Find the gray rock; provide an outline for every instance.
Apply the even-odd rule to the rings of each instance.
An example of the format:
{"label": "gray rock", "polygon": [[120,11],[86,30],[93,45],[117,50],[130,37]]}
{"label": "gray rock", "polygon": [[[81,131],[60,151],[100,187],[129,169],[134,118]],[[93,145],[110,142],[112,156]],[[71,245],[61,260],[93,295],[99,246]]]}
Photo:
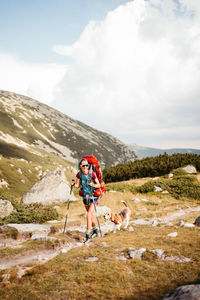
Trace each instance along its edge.
{"label": "gray rock", "polygon": [[101,243],[104,248],[107,248],[108,246],[109,245],[105,242],[103,242]]}
{"label": "gray rock", "polygon": [[195,225],[190,223],[186,223],[185,222],[184,227],[190,228],[195,227]]}
{"label": "gray rock", "polygon": [[57,240],[57,238],[49,236],[36,234],[33,234],[31,238],[32,240],[47,241],[53,241]]}
{"label": "gray rock", "polygon": [[128,231],[134,231],[134,228],[131,226],[129,226],[128,229]]}
{"label": "gray rock", "polygon": [[99,258],[97,257],[90,257],[86,259],[85,260],[85,261],[90,262],[94,262],[99,260]]}
{"label": "gray rock", "polygon": [[171,256],[166,256],[164,259],[164,260],[169,261],[171,261],[177,263],[189,262],[192,260],[189,258],[185,257]]}
{"label": "gray rock", "polygon": [[0,199],[0,218],[2,218],[6,217],[10,215],[14,209],[13,206],[10,201],[6,200],[4,200]]}
{"label": "gray rock", "polygon": [[159,259],[163,259],[164,257],[164,250],[160,249],[155,249],[153,250],[149,250],[153,253],[156,254]]}
{"label": "gray rock", "polygon": [[126,257],[122,255],[120,255],[116,256],[117,261],[118,260],[125,261],[128,259]]}
{"label": "gray rock", "polygon": [[138,198],[133,198],[132,200],[137,203],[141,202],[142,201]]}
{"label": "gray rock", "polygon": [[185,224],[183,220],[180,220],[179,222],[179,226],[184,226],[184,224]]}
{"label": "gray rock", "polygon": [[162,191],[163,194],[168,194],[170,193],[166,190]]}
{"label": "gray rock", "polygon": [[157,220],[153,220],[152,222],[152,226],[154,226],[154,227],[158,225],[158,221]]}
{"label": "gray rock", "polygon": [[140,249],[133,251],[131,251],[127,254],[129,254],[130,258],[135,259],[141,259],[144,252],[145,253],[146,252],[146,248],[140,248]]}
{"label": "gray rock", "polygon": [[196,168],[192,165],[187,165],[186,167],[182,168],[186,173],[191,174],[196,174],[197,172]]}
{"label": "gray rock", "polygon": [[[58,168],[56,170],[48,172],[42,179],[38,182],[26,193],[24,195],[21,200],[21,203],[27,204],[34,203],[41,203],[44,205],[49,205],[53,203],[64,203],[68,200],[70,193],[70,188],[66,180],[66,178],[63,170],[62,170]],[[74,198],[72,194],[70,201],[71,199],[71,202]]]}
{"label": "gray rock", "polygon": [[197,217],[194,223],[195,225],[200,226],[200,216],[198,217]]}
{"label": "gray rock", "polygon": [[154,191],[157,192],[162,192],[162,188],[157,186],[154,186]]}
{"label": "gray rock", "polygon": [[167,235],[170,237],[175,237],[179,234],[177,232],[173,232]]}
{"label": "gray rock", "polygon": [[198,285],[187,285],[179,287],[176,289],[171,293],[167,295],[162,299],[165,300],[199,300],[200,298],[200,284],[196,284]]}
{"label": "gray rock", "polygon": [[26,224],[17,224],[11,223],[9,224],[5,224],[7,225],[0,226],[0,228],[4,230],[8,229],[14,229],[18,231],[20,233],[35,233],[44,235],[48,235],[49,232],[50,234],[51,228],[49,225],[36,224],[32,223]]}

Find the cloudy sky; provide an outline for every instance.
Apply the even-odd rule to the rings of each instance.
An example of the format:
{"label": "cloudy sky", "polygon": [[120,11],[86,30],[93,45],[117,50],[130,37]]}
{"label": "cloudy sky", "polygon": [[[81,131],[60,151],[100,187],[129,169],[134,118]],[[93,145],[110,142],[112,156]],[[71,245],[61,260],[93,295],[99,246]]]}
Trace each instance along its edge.
{"label": "cloudy sky", "polygon": [[194,0],[75,0],[0,0],[0,88],[29,96],[58,109],[62,112],[95,128],[111,134],[128,143],[135,143],[140,145],[161,148],[171,148],[176,147],[200,149],[200,0]]}

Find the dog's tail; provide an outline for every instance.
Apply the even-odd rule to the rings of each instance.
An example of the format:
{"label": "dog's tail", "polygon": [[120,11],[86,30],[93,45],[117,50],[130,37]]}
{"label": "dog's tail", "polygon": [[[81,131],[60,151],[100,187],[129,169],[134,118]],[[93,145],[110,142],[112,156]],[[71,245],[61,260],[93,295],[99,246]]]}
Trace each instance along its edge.
{"label": "dog's tail", "polygon": [[128,207],[127,203],[125,201],[121,200],[122,203],[127,207]]}

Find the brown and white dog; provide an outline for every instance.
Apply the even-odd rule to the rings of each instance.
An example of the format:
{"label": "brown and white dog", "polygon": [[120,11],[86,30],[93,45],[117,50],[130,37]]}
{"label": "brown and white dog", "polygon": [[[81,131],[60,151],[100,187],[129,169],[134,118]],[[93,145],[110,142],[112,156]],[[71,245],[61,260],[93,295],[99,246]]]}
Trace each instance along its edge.
{"label": "brown and white dog", "polygon": [[116,233],[116,230],[120,230],[121,227],[124,222],[124,228],[126,228],[128,227],[131,213],[131,211],[128,207],[126,202],[125,201],[121,201],[126,207],[122,209],[119,213],[114,213],[110,211],[107,212],[104,216],[105,219],[107,220],[111,220],[114,224],[113,233]]}

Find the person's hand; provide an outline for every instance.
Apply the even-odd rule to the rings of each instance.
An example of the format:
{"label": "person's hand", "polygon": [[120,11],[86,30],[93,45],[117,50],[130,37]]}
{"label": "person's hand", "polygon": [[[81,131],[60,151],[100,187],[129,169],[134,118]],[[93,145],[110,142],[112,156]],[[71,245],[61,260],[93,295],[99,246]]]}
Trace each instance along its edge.
{"label": "person's hand", "polygon": [[75,181],[76,180],[72,179],[71,184],[71,186],[74,186],[75,185]]}

